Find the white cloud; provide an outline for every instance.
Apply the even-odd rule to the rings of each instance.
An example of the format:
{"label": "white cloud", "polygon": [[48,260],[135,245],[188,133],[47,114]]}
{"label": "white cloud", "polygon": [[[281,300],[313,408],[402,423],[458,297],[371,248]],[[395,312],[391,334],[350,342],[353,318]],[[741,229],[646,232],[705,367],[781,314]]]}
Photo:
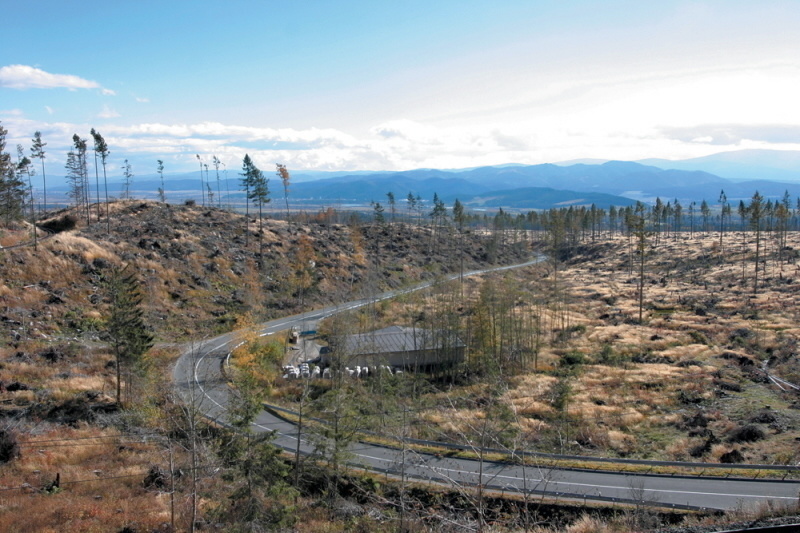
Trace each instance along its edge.
{"label": "white cloud", "polygon": [[289,143],[295,145],[298,149],[324,145],[347,146],[359,143],[354,137],[335,129],[328,129],[312,128],[301,130],[290,128],[262,128],[246,126],[229,125],[216,122],[204,122],[192,124],[177,124],[145,123],[129,126],[119,126],[114,129],[115,133],[125,136],[137,136],[187,138],[216,139],[221,141],[262,143],[265,149],[269,147],[269,143]]}
{"label": "white cloud", "polygon": [[52,115],[54,113],[54,109],[52,107],[45,105],[45,109],[48,113],[48,114]]}
{"label": "white cloud", "polygon": [[141,97],[136,97],[135,95],[135,101],[139,103],[148,103],[150,102],[149,98]]}
{"label": "white cloud", "polygon": [[104,88],[101,89],[101,94],[105,95],[109,95],[113,96],[116,95],[116,92],[110,89]]}
{"label": "white cloud", "polygon": [[435,128],[413,121],[405,119],[394,120],[383,123],[373,128],[371,132],[381,137],[387,139],[402,139],[413,140],[411,139],[434,141],[438,138],[441,132]]}
{"label": "white cloud", "polygon": [[120,114],[113,109],[109,105],[104,105],[102,111],[98,114],[98,118],[108,119],[120,117]]}
{"label": "white cloud", "polygon": [[39,88],[43,89],[56,88],[66,88],[71,90],[80,89],[100,89],[106,94],[115,94],[111,91],[103,88],[96,82],[67,74],[53,74],[28,65],[9,65],[0,68],[0,87],[6,87],[16,89],[24,89]]}
{"label": "white cloud", "polygon": [[[198,153],[207,163],[214,154],[233,172],[238,171],[243,155],[247,152],[262,169],[268,169],[276,162],[287,164],[292,170],[404,170],[416,168],[461,168],[509,163],[531,164],[561,161],[585,157],[632,160],[648,157],[696,157],[730,149],[768,147],[770,142],[783,143],[780,147],[786,149],[800,149],[800,129],[783,128],[767,125],[754,129],[733,123],[702,126],[687,129],[607,127],[581,128],[574,124],[541,123],[535,128],[528,124],[513,122],[446,127],[405,119],[398,119],[376,125],[363,136],[355,136],[337,129],[324,128],[266,128],[209,122],[186,124],[147,123],[133,124],[103,123],[100,128],[115,158],[128,158],[147,168],[158,158],[170,158],[170,171],[190,171],[196,168]],[[27,143],[35,130],[42,130],[54,153],[68,149],[73,132],[84,136],[96,124],[35,121],[15,117],[2,121],[17,142]],[[704,136],[722,140],[721,132],[725,132],[730,142],[740,144],[708,143]],[[108,106],[102,111],[110,118],[114,110]]]}

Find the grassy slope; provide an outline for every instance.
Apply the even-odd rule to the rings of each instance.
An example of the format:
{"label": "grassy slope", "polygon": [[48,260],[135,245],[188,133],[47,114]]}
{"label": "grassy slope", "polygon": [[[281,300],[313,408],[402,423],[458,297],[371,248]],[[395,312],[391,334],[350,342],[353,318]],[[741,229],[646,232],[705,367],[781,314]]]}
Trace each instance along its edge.
{"label": "grassy slope", "polygon": [[[115,530],[130,525],[152,531],[169,521],[169,496],[142,483],[152,465],[166,469],[167,449],[163,436],[170,425],[167,378],[170,362],[177,354],[174,342],[210,336],[244,323],[299,311],[302,298],[307,308],[343,299],[357,293],[382,290],[455,270],[453,241],[447,233],[433,237],[429,230],[402,226],[362,227],[337,224],[294,224],[273,220],[265,220],[263,266],[259,273],[258,222],[251,218],[245,235],[245,217],[220,210],[186,206],[167,206],[153,202],[130,201],[113,203],[109,234],[104,219],[42,240],[36,249],[30,246],[0,250],[0,413],[4,429],[13,431],[19,439],[21,457],[0,468],[0,530]],[[152,380],[141,382],[125,396],[138,408],[131,412],[116,413],[113,403],[114,375],[113,359],[98,338],[107,310],[99,280],[110,267],[130,265],[142,283],[146,316],[160,343],[147,360],[155,370]],[[476,234],[466,240],[465,269],[493,262],[513,262],[528,254],[524,247],[492,249]],[[201,507],[206,511],[225,501],[214,498],[228,489],[219,477],[203,477]],[[26,240],[30,233],[23,227],[0,230],[0,246],[10,246]],[[188,483],[186,475],[178,483],[177,520],[185,525]],[[62,489],[51,494],[41,491],[60,473]],[[189,458],[179,446],[173,448],[176,464],[185,466]],[[142,435],[155,430],[161,437]],[[313,520],[315,510],[305,512]]]}

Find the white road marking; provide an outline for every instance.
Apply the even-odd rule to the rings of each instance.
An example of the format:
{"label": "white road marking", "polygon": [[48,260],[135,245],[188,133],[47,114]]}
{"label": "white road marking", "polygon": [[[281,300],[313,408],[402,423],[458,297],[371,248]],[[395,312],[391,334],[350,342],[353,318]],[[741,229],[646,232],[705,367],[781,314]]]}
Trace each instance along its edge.
{"label": "white road marking", "polygon": [[[637,490],[659,494],[674,494],[704,496],[733,497],[740,499],[750,498],[755,499],[765,499],[764,495],[735,494],[664,489],[655,489],[640,487],[636,487]],[[401,291],[392,295],[383,295],[373,300],[368,300],[342,307],[334,311],[320,315],[319,320],[345,310],[354,309],[401,294],[405,294],[431,286],[431,283],[426,283],[414,288]],[[590,499],[594,496],[598,496],[601,489],[629,491],[634,489],[629,486],[604,485],[552,480],[552,485],[570,486],[599,490],[597,495],[585,494],[586,498]],[[204,396],[224,412],[228,411],[227,407],[216,401],[205,389],[199,379],[198,370],[202,362],[211,353],[207,351],[196,361],[189,380],[195,382]],[[475,477],[480,475],[476,472],[442,467],[424,464],[410,464],[411,468],[426,468],[435,474],[446,477],[445,472],[457,473],[461,475]],[[483,473],[480,479],[502,479],[520,482],[540,484],[545,480],[497,474]],[[293,320],[284,320],[280,322],[271,323],[262,330],[261,337],[273,334],[286,326],[297,323],[300,318]],[[397,459],[377,457],[370,455],[354,453],[355,457],[371,460],[378,463],[397,464]],[[253,422],[253,426],[267,431],[271,431],[281,437],[295,441],[299,440],[298,436],[279,432],[261,424]],[[463,274],[465,276],[509,269],[514,267],[501,267],[482,271],[475,271]],[[768,496],[773,500],[796,500],[795,496]],[[211,351],[216,351],[236,341],[231,339],[211,349]],[[228,358],[231,352],[246,342],[241,340],[227,355]],[[304,317],[309,320],[316,320],[316,318]],[[516,485],[516,490],[525,490]],[[533,261],[520,266],[531,264],[538,261]],[[456,279],[459,275],[455,275],[449,279]],[[527,490],[535,491],[535,487]],[[268,329],[273,331],[264,331]],[[199,348],[203,347],[202,343]]]}

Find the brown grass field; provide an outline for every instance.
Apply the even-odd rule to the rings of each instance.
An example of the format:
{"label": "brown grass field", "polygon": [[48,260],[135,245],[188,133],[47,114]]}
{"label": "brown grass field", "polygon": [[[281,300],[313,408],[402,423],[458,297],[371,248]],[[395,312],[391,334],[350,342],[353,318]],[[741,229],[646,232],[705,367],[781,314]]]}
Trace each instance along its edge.
{"label": "brown grass field", "polygon": [[[643,322],[638,322],[638,259],[625,236],[606,236],[594,243],[584,243],[567,262],[558,265],[558,282],[552,262],[496,275],[466,280],[461,310],[475,306],[488,279],[499,289],[507,285],[515,296],[514,313],[537,314],[542,340],[536,369],[530,361],[493,378],[477,378],[469,385],[452,387],[420,398],[419,418],[410,427],[416,437],[464,442],[474,439],[486,416],[486,398],[513,416],[513,422],[497,431],[512,429],[513,439],[497,446],[586,455],[708,462],[796,464],[800,458],[800,396],[797,391],[770,383],[762,368],[797,385],[800,381],[797,345],[800,287],[800,267],[796,263],[800,234],[791,234],[780,262],[772,240],[768,238],[755,291],[752,235],[726,234],[721,248],[719,233],[662,236],[657,246],[652,237],[645,257]],[[427,296],[409,296],[361,313],[353,322],[363,329],[408,322],[422,311],[433,314],[463,289],[450,286]],[[558,408],[553,403],[559,386],[567,386],[570,391]],[[573,367],[565,366],[565,355],[578,353],[583,362]],[[276,397],[286,396],[278,387]]]}
{"label": "brown grass field", "polygon": [[[537,372],[524,369],[509,379],[500,401],[514,411],[524,442],[534,449],[629,457],[712,462],[727,461],[773,464],[796,464],[800,458],[800,393],[787,387],[782,389],[767,380],[761,366],[768,365],[769,372],[796,384],[800,383],[800,364],[797,353],[800,286],[800,267],[796,263],[800,234],[791,234],[782,262],[767,240],[768,254],[760,267],[758,287],[754,288],[753,242],[744,247],[742,234],[727,234],[720,249],[718,233],[663,237],[648,249],[645,260],[643,324],[638,323],[638,258],[632,255],[626,238],[619,236],[581,247],[567,263],[559,266],[559,289],[566,309],[555,313],[539,306],[544,336],[551,339],[542,345]],[[504,275],[522,286],[521,298],[553,291],[552,263]],[[560,380],[568,382],[572,391],[560,414],[553,409],[553,387]],[[586,362],[565,376],[559,372],[564,354],[579,352]],[[439,406],[437,416],[451,421],[470,420],[469,411],[442,412]],[[575,331],[568,337],[558,334],[565,321]],[[755,427],[751,435],[741,433],[745,427]]]}

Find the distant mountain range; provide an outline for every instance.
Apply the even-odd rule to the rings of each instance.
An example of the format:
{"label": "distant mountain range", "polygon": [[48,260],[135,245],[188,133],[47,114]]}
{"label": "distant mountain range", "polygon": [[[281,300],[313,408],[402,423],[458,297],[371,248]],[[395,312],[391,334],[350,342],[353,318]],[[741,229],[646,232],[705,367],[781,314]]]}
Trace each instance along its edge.
{"label": "distant mountain range", "polygon": [[649,159],[637,161],[640,163],[666,169],[687,170],[701,170],[733,180],[740,181],[766,180],[786,182],[795,182],[800,181],[800,151],[759,150],[750,149],[715,154],[708,156],[690,159],[674,161],[661,159]]}
{"label": "distant mountain range", "polygon": [[[705,200],[712,204],[716,203],[723,189],[731,202],[749,199],[757,189],[766,198],[780,198],[786,190],[794,198],[800,197],[800,183],[793,178],[800,175],[800,152],[747,150],[694,159],[675,161],[653,159],[637,162],[609,161],[570,162],[557,164],[491,166],[458,170],[421,169],[396,172],[297,172],[290,187],[290,202],[296,204],[332,205],[367,205],[373,201],[387,204],[387,193],[392,192],[400,205],[410,194],[429,202],[436,193],[447,205],[458,199],[468,207],[475,209],[495,209],[501,207],[515,210],[536,209],[573,205],[626,206],[638,201],[653,202],[658,197],[665,201],[677,199],[684,204]],[[199,173],[165,175],[167,201],[177,202],[189,198],[201,200]],[[209,186],[224,202],[244,203],[244,196],[237,178],[217,183],[213,176]],[[135,177],[132,189],[132,196],[154,198],[161,181],[155,175]],[[282,197],[283,191],[277,178],[271,180],[273,199]],[[121,196],[121,183],[109,184],[111,195]],[[771,179],[753,179],[767,176]]]}

